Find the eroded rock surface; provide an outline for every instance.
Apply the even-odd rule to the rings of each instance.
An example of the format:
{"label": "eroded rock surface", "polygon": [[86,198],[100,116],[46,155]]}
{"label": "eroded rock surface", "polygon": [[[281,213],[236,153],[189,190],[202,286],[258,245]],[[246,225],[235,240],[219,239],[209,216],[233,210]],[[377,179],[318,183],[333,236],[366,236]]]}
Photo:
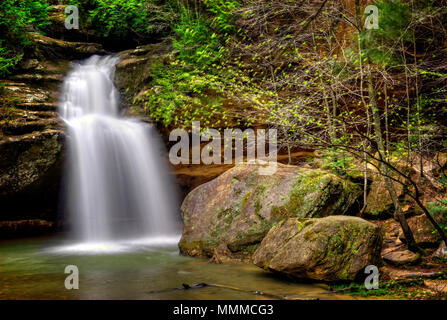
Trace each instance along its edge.
{"label": "eroded rock surface", "polygon": [[384,255],[383,258],[386,262],[390,263],[397,266],[407,265],[411,265],[416,263],[420,261],[420,255],[416,253],[414,253],[408,250],[398,250],[396,251],[390,252]]}
{"label": "eroded rock surface", "polygon": [[0,236],[6,236],[8,226],[18,227],[17,233],[23,234],[33,229],[40,230],[51,230],[43,227],[45,220],[49,225],[57,220],[64,150],[65,128],[57,112],[57,104],[61,84],[70,67],[70,59],[81,59],[94,54],[106,53],[98,43],[69,42],[44,36],[38,33],[29,33],[28,36],[33,43],[15,72],[6,79],[0,79],[0,202],[2,206],[0,213],[0,221],[4,221],[4,227],[0,229]]}

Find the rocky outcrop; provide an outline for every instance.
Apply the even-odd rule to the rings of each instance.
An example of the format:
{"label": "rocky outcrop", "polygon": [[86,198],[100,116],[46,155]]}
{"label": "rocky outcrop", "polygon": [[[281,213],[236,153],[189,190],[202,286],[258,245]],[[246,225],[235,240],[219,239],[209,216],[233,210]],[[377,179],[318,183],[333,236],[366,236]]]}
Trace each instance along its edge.
{"label": "rocky outcrop", "polygon": [[[6,80],[2,89],[3,93],[0,99],[2,112],[0,119],[0,200],[2,207],[0,214],[0,220],[42,219],[55,220],[64,149],[64,128],[57,114],[56,107],[56,101],[58,84],[44,81],[36,84],[31,81],[15,82]],[[32,227],[23,229],[28,230]]]}
{"label": "rocky outcrop", "polygon": [[[69,66],[69,61],[62,61],[54,62],[50,60],[29,58],[21,62],[21,72],[12,76],[7,80],[1,80],[0,113],[0,202],[2,206],[0,213],[0,221],[8,221],[12,223],[19,220],[40,219],[51,221],[56,219],[60,183],[64,149],[64,126],[57,113],[57,102],[60,83]],[[31,224],[19,230],[29,230],[37,224]]]}
{"label": "rocky outcrop", "polygon": [[0,167],[2,168],[0,175],[0,195],[20,192],[32,185],[38,183],[42,176],[60,160],[63,146],[63,133],[58,130],[52,130],[48,129],[42,131],[21,136],[17,138],[11,138],[5,141],[0,144]]}
{"label": "rocky outcrop", "polygon": [[41,231],[53,229],[41,226],[52,224],[57,218],[57,214],[64,150],[65,128],[57,113],[57,103],[60,86],[70,67],[70,60],[83,58],[95,54],[105,52],[100,45],[92,43],[70,42],[55,39],[36,33],[28,33],[29,38],[33,43],[30,50],[20,63],[15,73],[4,80],[0,80],[0,202],[2,206],[0,213],[0,221],[5,222],[0,230],[0,237],[5,237],[11,229],[22,235],[34,228]]}
{"label": "rocky outcrop", "polygon": [[439,299],[440,298],[445,297],[447,296],[447,280],[424,280],[424,286],[431,290],[440,295]]}
{"label": "rocky outcrop", "polygon": [[254,254],[253,263],[260,267],[275,272],[301,278],[329,281],[345,280],[350,281],[355,280],[369,264],[379,266],[382,241],[381,231],[379,227],[360,218],[343,216],[332,216],[319,219],[300,219],[294,218],[283,221],[271,229]]}
{"label": "rocky outcrop", "polygon": [[65,60],[78,59],[86,58],[94,54],[104,54],[107,52],[103,49],[101,44],[84,42],[73,42],[65,41],[48,37],[43,35],[39,33],[30,33],[30,39],[41,52],[45,55],[52,55],[60,58]]}
{"label": "rocky outcrop", "polygon": [[408,250],[398,250],[396,251],[390,252],[384,255],[383,258],[385,261],[394,265],[398,266],[415,264],[420,261],[421,256],[417,253],[414,253]]}
{"label": "rocky outcrop", "polygon": [[182,253],[193,256],[212,256],[216,248],[227,247],[232,254],[244,256],[249,256],[256,248],[274,223],[292,217],[323,217],[336,214],[340,215],[347,214],[362,191],[358,186],[331,173],[321,170],[306,169],[292,166],[278,164],[277,171],[272,175],[260,175],[258,171],[260,165],[239,165],[225,172],[217,178],[194,189],[185,199],[181,208],[184,225],[183,233],[179,246]]}
{"label": "rocky outcrop", "polygon": [[143,119],[148,116],[144,113],[144,105],[138,104],[138,98],[144,96],[147,90],[157,90],[148,86],[151,79],[152,72],[155,64],[167,63],[171,59],[172,49],[172,44],[170,40],[165,40],[159,43],[151,44],[138,47],[134,49],[123,51],[118,54],[120,61],[116,66],[115,81],[116,87],[123,93],[124,102],[128,108],[128,115],[134,115]]}

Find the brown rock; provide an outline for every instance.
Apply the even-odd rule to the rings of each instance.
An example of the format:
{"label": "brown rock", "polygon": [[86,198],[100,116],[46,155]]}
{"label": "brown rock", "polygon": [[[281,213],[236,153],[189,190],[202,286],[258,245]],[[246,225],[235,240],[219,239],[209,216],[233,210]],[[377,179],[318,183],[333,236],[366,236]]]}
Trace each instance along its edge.
{"label": "brown rock", "polygon": [[408,250],[400,250],[396,251],[390,252],[383,256],[383,259],[387,262],[397,266],[402,265],[409,265],[414,264],[420,261],[420,255],[416,253],[414,253]]}
{"label": "brown rock", "polygon": [[86,58],[91,55],[96,54],[102,54],[106,53],[100,44],[95,43],[81,42],[73,42],[65,41],[48,37],[38,33],[29,33],[31,40],[39,47],[42,52],[50,54],[55,54],[60,57],[64,59],[75,59]]}
{"label": "brown rock", "polygon": [[432,279],[437,278],[446,274],[446,273],[441,271],[423,270],[407,270],[389,265],[387,265],[380,268],[380,272],[381,278],[394,281],[408,280],[419,279],[417,280],[424,279]]}
{"label": "brown rock", "polygon": [[[375,216],[380,217],[386,215],[392,215],[394,211],[394,207],[393,202],[389,194],[384,177],[376,174],[377,175],[373,175],[373,181],[370,187],[370,191],[368,195],[367,202],[368,204],[365,213],[366,214],[373,217]],[[393,182],[394,187],[396,191],[398,197],[403,194],[403,185],[397,182]]]}

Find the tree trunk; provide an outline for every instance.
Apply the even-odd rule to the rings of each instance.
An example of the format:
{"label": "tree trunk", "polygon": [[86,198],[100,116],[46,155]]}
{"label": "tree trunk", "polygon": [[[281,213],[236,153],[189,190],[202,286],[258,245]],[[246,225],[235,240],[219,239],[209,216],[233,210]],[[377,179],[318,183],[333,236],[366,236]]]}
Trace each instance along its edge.
{"label": "tree trunk", "polygon": [[[408,248],[412,251],[420,251],[415,241],[414,237],[403,212],[393,183],[389,176],[387,166],[381,161],[380,167],[382,171],[388,191],[393,202],[395,212],[394,215],[399,222],[404,234]],[[377,103],[376,95],[373,84],[371,71],[368,67],[367,75],[368,79],[368,92],[372,111],[375,136],[375,141],[376,141],[380,158],[386,160],[387,158],[383,143],[382,133],[381,128],[380,115]]]}

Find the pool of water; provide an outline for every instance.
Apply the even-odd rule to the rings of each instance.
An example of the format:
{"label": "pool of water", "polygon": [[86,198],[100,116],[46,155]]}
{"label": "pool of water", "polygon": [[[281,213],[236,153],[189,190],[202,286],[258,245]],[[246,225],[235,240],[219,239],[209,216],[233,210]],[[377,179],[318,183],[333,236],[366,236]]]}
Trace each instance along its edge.
{"label": "pool of water", "polygon": [[[321,284],[295,283],[279,278],[253,265],[240,263],[211,264],[207,260],[180,256],[175,244],[161,246],[156,240],[151,243],[127,243],[115,247],[99,246],[95,250],[74,245],[69,241],[59,236],[48,238],[35,238],[0,241],[0,299],[267,299],[282,297],[290,299],[349,299],[349,296],[332,294],[326,286]],[[79,290],[66,290],[64,283],[67,276],[64,272],[66,265],[76,265],[79,270]],[[181,288],[183,283],[191,285],[197,283],[206,283],[219,285],[185,290]]]}

